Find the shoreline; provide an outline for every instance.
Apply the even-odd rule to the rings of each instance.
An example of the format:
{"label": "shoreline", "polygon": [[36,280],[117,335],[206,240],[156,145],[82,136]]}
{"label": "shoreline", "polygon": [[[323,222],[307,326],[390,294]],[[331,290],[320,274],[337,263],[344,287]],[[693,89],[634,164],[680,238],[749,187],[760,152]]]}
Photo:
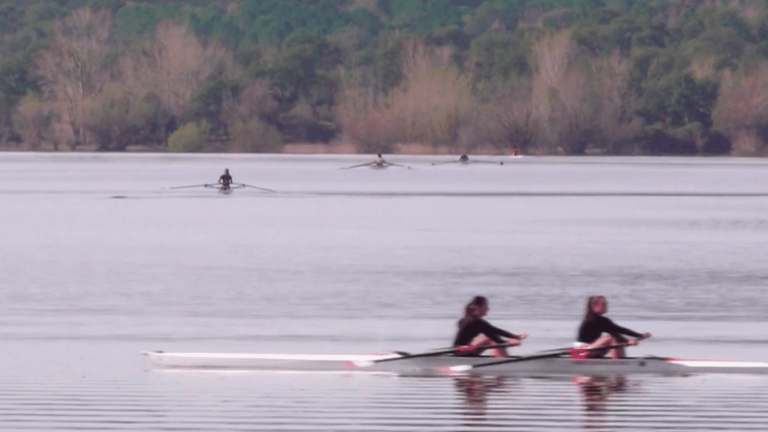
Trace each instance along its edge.
{"label": "shoreline", "polygon": [[[45,153],[161,153],[196,154],[261,154],[257,152],[230,152],[208,151],[184,152],[170,152],[163,148],[143,145],[133,145],[128,147],[123,151],[99,151],[96,146],[82,146],[72,150],[68,149],[58,150],[48,146],[44,148],[35,150],[26,149],[21,147],[7,146],[0,147],[0,152]],[[376,154],[360,152],[352,144],[342,143],[323,144],[305,143],[292,143],[283,146],[282,151],[268,154],[305,154],[309,155],[320,154]],[[419,144],[395,144],[393,151],[385,154],[398,155],[443,155],[462,154],[462,151],[454,151],[450,148]],[[477,155],[508,155],[491,146],[483,146],[473,150],[470,154]]]}
{"label": "shoreline", "polygon": [[[354,145],[343,143],[323,144],[303,143],[285,144],[281,151],[269,153],[249,152],[226,152],[208,151],[186,152],[170,152],[163,148],[141,145],[133,145],[122,151],[98,151],[95,146],[83,146],[73,150],[54,150],[53,147],[33,150],[12,146],[0,146],[0,153],[35,153],[58,154],[86,154],[90,153],[105,154],[167,154],[190,155],[278,155],[282,154],[291,155],[375,155],[375,153],[368,153],[358,152]],[[395,144],[392,152],[381,154],[392,155],[419,156],[442,156],[467,154],[473,156],[512,156],[492,146],[481,146],[470,152],[455,151],[450,148],[420,144]],[[677,156],[681,157],[728,158],[749,158],[764,159],[768,156],[742,156],[730,154],[707,154],[703,153],[693,154],[662,153],[648,154],[614,154],[598,151],[588,151],[580,155],[569,155],[558,152],[554,153],[542,153],[538,152],[520,153],[519,156],[560,157],[568,156],[577,157],[594,157],[598,156],[613,157],[664,157]]]}

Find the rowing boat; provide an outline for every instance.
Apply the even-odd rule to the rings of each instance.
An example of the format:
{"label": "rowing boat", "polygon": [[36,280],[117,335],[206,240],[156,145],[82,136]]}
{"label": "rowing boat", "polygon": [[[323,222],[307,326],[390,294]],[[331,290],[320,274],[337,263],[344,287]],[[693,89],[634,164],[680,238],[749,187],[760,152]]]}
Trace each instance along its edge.
{"label": "rowing boat", "polygon": [[456,160],[441,162],[436,162],[431,164],[434,166],[444,165],[451,164],[457,164],[466,166],[472,164],[485,164],[504,165],[504,161],[495,162],[497,161],[481,160],[463,160]]}
{"label": "rowing boat", "polygon": [[224,194],[231,194],[235,188],[241,188],[245,186],[243,186],[238,185],[234,186],[226,185],[216,185],[212,187],[216,189],[217,189],[218,192]]}
{"label": "rowing boat", "polygon": [[[176,353],[153,351],[144,353],[158,366],[170,368],[263,370],[267,371],[340,372],[352,371],[409,375],[415,374],[419,375],[442,374],[447,370],[492,362],[499,359],[488,357],[460,357],[447,355],[427,357],[410,357],[403,353],[393,353],[374,355],[336,355],[213,353]],[[569,374],[650,374],[683,375],[705,373],[719,373],[768,374],[768,362],[697,360],[658,357],[628,358],[619,360],[603,359],[573,359],[569,357],[539,358],[528,361],[521,356],[521,360],[474,369],[470,373],[488,375],[529,375],[542,374],[546,375]]]}
{"label": "rowing boat", "polygon": [[361,167],[368,167],[372,169],[378,169],[376,170],[385,169],[389,167],[392,166],[410,169],[410,166],[403,165],[382,160],[377,160],[371,162],[354,165],[340,168],[346,170]]}
{"label": "rowing boat", "polygon": [[238,183],[222,184],[216,183],[214,184],[205,184],[195,185],[177,186],[169,188],[171,189],[202,188],[216,189],[219,193],[226,194],[231,194],[234,189],[249,188],[260,190],[266,192],[277,192],[271,189],[251,185],[242,183]]}

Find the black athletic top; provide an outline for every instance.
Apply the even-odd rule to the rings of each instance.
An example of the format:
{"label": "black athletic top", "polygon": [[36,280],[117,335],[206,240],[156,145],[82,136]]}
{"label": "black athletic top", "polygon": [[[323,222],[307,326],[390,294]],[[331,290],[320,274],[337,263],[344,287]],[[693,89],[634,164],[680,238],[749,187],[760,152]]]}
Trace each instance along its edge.
{"label": "black athletic top", "polygon": [[626,338],[621,335],[623,334],[638,338],[642,337],[642,335],[629,329],[617,325],[606,317],[599,315],[592,319],[583,321],[579,329],[578,338],[578,342],[587,343],[591,343],[600,337],[603,333],[607,333],[614,337],[619,342],[626,342]]}
{"label": "black athletic top", "polygon": [[222,184],[227,185],[229,185],[231,182],[232,184],[232,176],[228,174],[223,174],[220,178],[219,180]]}
{"label": "black athletic top", "polygon": [[514,334],[493,326],[483,319],[478,318],[460,328],[455,338],[453,346],[455,347],[467,345],[478,335],[483,334],[496,343],[502,343],[503,341],[500,336],[504,336],[510,338],[520,339],[520,337]]}

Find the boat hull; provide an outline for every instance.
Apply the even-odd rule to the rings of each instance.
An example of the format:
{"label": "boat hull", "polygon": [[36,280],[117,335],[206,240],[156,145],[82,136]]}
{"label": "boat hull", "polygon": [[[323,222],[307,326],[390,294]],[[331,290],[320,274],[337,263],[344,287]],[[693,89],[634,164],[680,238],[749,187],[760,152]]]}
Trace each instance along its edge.
{"label": "boat hull", "polygon": [[[262,370],[273,371],[336,372],[351,372],[391,373],[405,375],[455,374],[451,367],[478,365],[498,360],[488,357],[464,357],[446,356],[399,359],[399,354],[373,355],[316,355],[188,353],[144,352],[156,365],[168,368]],[[588,375],[611,374],[658,374],[681,375],[704,373],[725,373],[768,374],[768,362],[751,362],[688,360],[652,357],[616,360],[604,359],[588,359],[578,360],[560,357],[510,362],[492,366],[478,367],[462,373],[490,375],[529,375],[584,374]]]}

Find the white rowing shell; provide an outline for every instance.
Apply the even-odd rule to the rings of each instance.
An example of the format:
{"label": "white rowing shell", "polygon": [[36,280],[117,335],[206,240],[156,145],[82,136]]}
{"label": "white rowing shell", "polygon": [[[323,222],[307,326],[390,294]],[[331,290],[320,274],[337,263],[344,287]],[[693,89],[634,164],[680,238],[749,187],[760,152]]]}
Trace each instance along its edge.
{"label": "white rowing shell", "polygon": [[550,358],[513,362],[473,369],[465,367],[496,360],[488,357],[466,357],[444,356],[413,358],[380,362],[376,360],[395,359],[401,356],[395,353],[376,355],[295,354],[182,353],[144,352],[156,365],[174,368],[242,369],[288,371],[347,371],[386,372],[404,374],[429,374],[450,369],[480,374],[507,375],[540,373],[545,374],[602,374],[613,373],[626,374],[645,373],[668,374],[727,373],[768,374],[768,362],[756,362],[669,359],[653,357],[647,358],[631,358],[618,360],[604,359],[592,359],[576,360],[568,358]]}

